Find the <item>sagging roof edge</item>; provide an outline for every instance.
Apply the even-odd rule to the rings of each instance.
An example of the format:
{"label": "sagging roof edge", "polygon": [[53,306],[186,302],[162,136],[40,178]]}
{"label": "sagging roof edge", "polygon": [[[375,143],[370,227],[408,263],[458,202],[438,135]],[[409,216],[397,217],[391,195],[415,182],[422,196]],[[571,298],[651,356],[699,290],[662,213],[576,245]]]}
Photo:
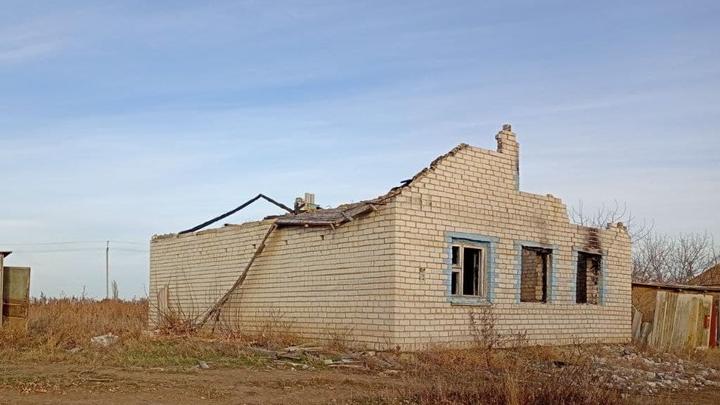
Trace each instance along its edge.
{"label": "sagging roof edge", "polygon": [[720,292],[720,287],[706,286],[693,285],[677,284],[670,283],[650,282],[632,282],[632,287],[642,287],[671,290],[682,291],[710,292]]}

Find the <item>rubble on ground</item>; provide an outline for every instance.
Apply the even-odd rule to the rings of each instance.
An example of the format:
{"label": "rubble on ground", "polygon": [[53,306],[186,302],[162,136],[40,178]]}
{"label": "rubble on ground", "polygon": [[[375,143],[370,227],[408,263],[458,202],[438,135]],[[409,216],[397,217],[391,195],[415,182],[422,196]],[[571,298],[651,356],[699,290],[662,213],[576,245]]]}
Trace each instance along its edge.
{"label": "rubble on ground", "polygon": [[104,335],[96,336],[90,339],[91,343],[98,346],[107,347],[111,346],[119,341],[119,336],[115,335],[111,333]]}
{"label": "rubble on ground", "polygon": [[[720,371],[697,362],[683,359],[671,353],[654,353],[642,352],[631,346],[610,345],[588,347],[587,351],[583,350],[582,356],[590,361],[593,374],[608,387],[617,389],[627,394],[639,394],[652,395],[662,391],[697,390],[705,388],[720,387]],[[394,376],[403,372],[405,365],[402,359],[408,355],[391,352],[361,351],[332,351],[325,348],[310,346],[291,346],[280,350],[273,350],[257,347],[251,347],[247,349],[251,353],[271,359],[276,366],[302,370],[312,370],[319,367],[377,372],[381,376]],[[538,369],[544,369],[544,373],[551,373],[564,368],[577,366],[571,360],[557,360],[537,365]],[[561,352],[565,350],[572,351],[572,348],[558,348]]]}
{"label": "rubble on ground", "polygon": [[610,387],[619,389],[626,393],[636,393],[652,395],[664,390],[674,391],[683,390],[698,390],[708,387],[720,387],[720,371],[697,362],[683,359],[671,353],[659,353],[655,354],[643,353],[630,346],[602,346],[591,358],[594,370],[601,376],[606,378]]}
{"label": "rubble on ground", "polygon": [[[399,367],[398,363],[389,359],[394,356],[374,351],[335,351],[315,346],[291,346],[278,350],[271,350],[266,348],[251,346],[246,349],[250,354],[267,358],[272,361],[274,365],[284,367],[307,370],[322,367],[341,369],[349,369],[370,371],[376,369],[385,370]],[[390,374],[398,370],[391,370]]]}

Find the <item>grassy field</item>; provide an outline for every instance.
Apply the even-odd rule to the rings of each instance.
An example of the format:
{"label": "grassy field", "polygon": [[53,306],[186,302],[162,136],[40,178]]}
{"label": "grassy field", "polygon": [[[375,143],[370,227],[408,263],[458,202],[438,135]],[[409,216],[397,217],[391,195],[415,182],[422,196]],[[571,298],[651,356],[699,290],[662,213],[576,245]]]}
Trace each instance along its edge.
{"label": "grassy field", "polygon": [[[147,330],[148,304],[146,300],[128,301],[118,301],[110,300],[98,301],[83,299],[67,298],[36,301],[30,307],[27,328],[9,329],[0,329],[0,361],[39,362],[68,362],[76,364],[130,367],[179,367],[195,365],[201,359],[228,366],[252,364],[259,359],[246,355],[242,350],[247,347],[247,342],[243,340],[196,335],[152,335]],[[119,342],[109,347],[99,347],[91,343],[91,338],[109,333],[119,336]]]}
{"label": "grassy field", "polygon": [[[123,403],[145,402],[194,403],[201,400],[217,403],[287,403],[414,404],[592,404],[641,403],[649,398],[625,394],[611,384],[611,375],[600,373],[593,366],[594,348],[589,346],[557,348],[523,346],[522,337],[505,343],[509,348],[497,349],[498,340],[484,329],[478,329],[477,344],[467,350],[438,348],[416,353],[376,352],[352,347],[352,342],[339,341],[328,347],[295,351],[289,360],[272,354],[292,344],[305,344],[289,331],[276,329],[260,336],[245,335],[232,331],[207,335],[192,333],[148,333],[147,328],[148,301],[98,301],[68,298],[38,300],[32,303],[27,328],[0,330],[0,402],[53,403],[61,394],[66,402],[87,403],[88,398]],[[720,358],[716,351],[686,354],[687,359],[720,368]],[[108,333],[119,336],[119,341],[107,348],[92,344],[90,338]],[[720,398],[703,391],[692,393],[702,403],[702,395],[709,395],[708,404]],[[653,398],[657,402],[674,403],[669,398]]]}

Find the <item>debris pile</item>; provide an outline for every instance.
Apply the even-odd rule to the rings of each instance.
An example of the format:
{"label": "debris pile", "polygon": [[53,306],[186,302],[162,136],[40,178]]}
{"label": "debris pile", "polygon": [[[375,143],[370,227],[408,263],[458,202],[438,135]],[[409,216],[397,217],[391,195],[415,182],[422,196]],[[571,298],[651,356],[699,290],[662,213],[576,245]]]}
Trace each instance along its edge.
{"label": "debris pile", "polygon": [[246,350],[256,356],[261,356],[270,359],[275,366],[306,370],[321,367],[326,367],[340,369],[351,369],[361,371],[379,370],[381,374],[392,375],[398,373],[401,366],[396,357],[387,353],[369,350],[365,351],[347,351],[339,352],[316,346],[290,346],[280,350],[270,350],[266,348],[250,346]]}
{"label": "debris pile", "polygon": [[119,336],[109,333],[105,335],[96,336],[90,339],[91,343],[98,346],[104,347],[108,347],[118,342],[119,340]]}
{"label": "debris pile", "polygon": [[691,390],[696,391],[708,387],[720,387],[720,371],[697,362],[682,359],[671,353],[646,354],[640,352],[631,347],[611,346],[603,346],[597,354],[592,356],[593,366],[600,375],[609,376],[609,384],[613,387],[624,391],[651,395],[663,390],[677,391],[682,390]]}

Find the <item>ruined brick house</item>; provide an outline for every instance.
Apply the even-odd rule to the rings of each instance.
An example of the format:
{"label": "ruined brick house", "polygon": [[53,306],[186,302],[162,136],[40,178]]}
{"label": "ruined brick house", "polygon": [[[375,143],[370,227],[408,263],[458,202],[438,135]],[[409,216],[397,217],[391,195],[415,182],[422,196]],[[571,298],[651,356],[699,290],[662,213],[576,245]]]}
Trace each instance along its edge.
{"label": "ruined brick house", "polygon": [[179,312],[187,316],[207,319],[208,309],[213,308],[213,321],[247,331],[257,331],[275,322],[311,339],[321,340],[340,335],[356,343],[378,348],[395,347],[414,349],[437,343],[462,344],[473,340],[469,312],[492,311],[499,332],[523,332],[531,343],[556,344],[578,342],[627,342],[631,335],[631,286],[630,239],[623,224],[609,224],[604,230],[571,224],[563,201],[551,195],[538,195],[519,191],[519,145],[508,124],[496,136],[498,150],[486,150],[461,143],[412,178],[378,198],[328,209],[316,209],[309,201],[301,210],[259,221],[201,231],[154,236],[151,241],[150,282],[151,320],[159,322],[159,311]]}

